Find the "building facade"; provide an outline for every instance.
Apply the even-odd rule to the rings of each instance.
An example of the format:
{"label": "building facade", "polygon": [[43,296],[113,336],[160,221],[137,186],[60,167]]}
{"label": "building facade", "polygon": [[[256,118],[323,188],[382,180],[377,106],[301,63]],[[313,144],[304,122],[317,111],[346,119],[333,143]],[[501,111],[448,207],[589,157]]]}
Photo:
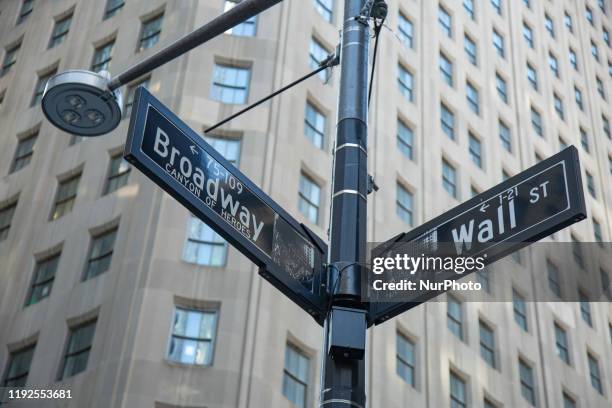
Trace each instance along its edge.
{"label": "building facade", "polygon": [[[0,5],[0,371],[3,386],[72,389],[72,399],[35,401],[41,407],[220,408],[318,406],[322,332],[313,320],[258,276],[256,267],[140,173],[121,160],[135,87],[142,84],[198,132],[312,70],[338,44],[342,15],[340,0],[288,0],[124,88],[124,121],[110,135],[86,140],[61,132],[44,119],[39,102],[48,76],[69,69],[108,70],[116,74],[235,5],[231,0],[1,0]],[[389,16],[382,32],[369,120],[369,170],[381,189],[369,197],[369,237],[380,242],[420,224],[572,143],[580,149],[589,219],[556,234],[558,241],[609,241],[612,234],[612,44],[612,6],[608,0],[389,0]],[[524,302],[519,294],[536,289],[517,284],[514,302],[471,303],[451,294],[445,302],[429,302],[369,331],[366,354],[368,407],[612,407],[612,303]],[[322,237],[327,237],[338,71],[311,79],[227,124],[206,139],[293,215]],[[525,249],[522,262],[536,262]]]}

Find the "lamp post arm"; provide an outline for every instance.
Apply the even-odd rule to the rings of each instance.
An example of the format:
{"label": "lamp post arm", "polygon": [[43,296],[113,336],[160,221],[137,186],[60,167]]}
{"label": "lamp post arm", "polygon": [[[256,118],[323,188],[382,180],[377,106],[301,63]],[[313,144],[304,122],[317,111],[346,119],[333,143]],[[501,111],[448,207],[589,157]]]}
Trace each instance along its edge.
{"label": "lamp post arm", "polygon": [[150,72],[156,68],[176,58],[198,46],[216,37],[235,26],[255,16],[282,1],[283,0],[243,0],[230,10],[217,17],[206,24],[174,42],[156,53],[150,57],[138,63],[112,78],[109,84],[109,89],[112,91]]}

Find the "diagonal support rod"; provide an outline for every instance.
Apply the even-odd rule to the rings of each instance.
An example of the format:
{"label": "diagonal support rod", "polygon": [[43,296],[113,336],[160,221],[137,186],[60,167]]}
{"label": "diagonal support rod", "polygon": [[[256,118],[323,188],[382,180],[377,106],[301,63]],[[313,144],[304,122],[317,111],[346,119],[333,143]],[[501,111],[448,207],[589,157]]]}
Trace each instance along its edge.
{"label": "diagonal support rod", "polygon": [[250,110],[258,106],[280,94],[317,74],[326,69],[330,68],[339,64],[339,58],[333,54],[320,63],[320,67],[308,74],[296,80],[265,97],[248,106],[232,115],[224,119],[220,122],[204,130],[204,133],[208,133],[218,128]]}

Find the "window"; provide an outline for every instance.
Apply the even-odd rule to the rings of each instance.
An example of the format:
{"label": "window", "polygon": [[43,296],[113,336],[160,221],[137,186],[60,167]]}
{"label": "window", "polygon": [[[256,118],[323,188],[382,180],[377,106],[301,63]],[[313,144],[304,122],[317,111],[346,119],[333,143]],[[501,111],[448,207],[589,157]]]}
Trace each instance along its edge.
{"label": "window", "polygon": [[19,140],[14,156],[14,158],[11,166],[10,173],[13,173],[23,168],[29,164],[32,158],[36,141],[38,136],[38,132],[37,132]]}
{"label": "window", "polygon": [[495,404],[485,397],[485,398],[483,402],[483,408],[497,408],[497,406]]}
{"label": "window", "polygon": [[596,84],[598,93],[602,99],[606,100],[606,96],[603,82],[602,81],[599,77],[596,77]]}
{"label": "window", "polygon": [[0,242],[6,239],[8,235],[11,225],[13,216],[17,206],[17,200],[14,200],[0,208]]}
{"label": "window", "polygon": [[136,89],[140,86],[145,87],[143,88],[148,89],[150,81],[150,78],[146,78],[138,82],[128,86],[126,98],[123,111],[123,118],[129,118],[131,115]]}
{"label": "window", "polygon": [[574,50],[570,48],[569,53],[569,59],[570,63],[574,69],[574,70],[578,71],[579,69],[578,67],[577,56]]}
{"label": "window", "polygon": [[[477,270],[476,272],[476,276],[477,282],[479,282],[486,293],[491,293],[491,286],[489,273],[487,269],[483,269],[481,270]],[[473,186],[472,189],[472,197],[473,197],[479,194],[477,190],[475,190]]]}
{"label": "window", "polygon": [[591,41],[591,51],[592,55],[595,59],[595,60],[599,62],[600,61],[598,48],[596,43],[592,40]]}
{"label": "window", "polygon": [[408,101],[412,102],[414,97],[413,92],[413,83],[414,81],[413,74],[411,73],[400,64],[398,64],[398,84],[400,92]]}
{"label": "window", "polygon": [[214,344],[216,335],[217,319],[218,314],[216,310],[208,310],[190,309],[176,306],[174,313],[171,336],[168,354],[168,359],[175,362],[192,365],[211,365],[213,356]]}
{"label": "window", "polygon": [[60,259],[61,253],[56,253],[44,259],[37,261],[36,264],[28,295],[26,302],[26,306],[34,304],[47,297],[50,295]]}
{"label": "window", "polygon": [[530,0],[523,0],[524,5],[529,9],[531,8],[531,4]]}
{"label": "window", "polygon": [[531,107],[531,120],[532,126],[534,130],[538,135],[543,137],[543,128],[541,115],[539,111],[538,111],[533,107]]}
{"label": "window", "polygon": [[405,14],[400,13],[398,23],[398,30],[400,39],[403,44],[408,48],[413,48],[414,31],[414,27],[412,22],[408,18],[403,15]]}
{"label": "window", "polygon": [[603,387],[601,377],[599,364],[597,360],[594,356],[587,352],[588,363],[590,376],[591,384],[595,390],[603,396]]}
{"label": "window", "polygon": [[590,151],[589,140],[587,132],[581,126],[580,129],[581,144],[585,152],[589,153]]}
{"label": "window", "polygon": [[415,344],[410,340],[398,332],[396,335],[396,374],[414,388],[416,384],[415,373],[415,368],[416,364],[415,360]]}
{"label": "window", "polygon": [[139,52],[152,47],[158,43],[161,33],[162,24],[163,20],[163,13],[143,22],[140,35],[138,49]]}
{"label": "window", "polygon": [[521,392],[522,396],[533,406],[536,406],[536,400],[534,378],[533,372],[533,368],[526,363],[519,357],[519,369]]}
{"label": "window", "polygon": [[479,139],[474,136],[470,131],[468,135],[469,141],[469,154],[472,161],[475,164],[482,169],[482,145]]}
{"label": "window", "polygon": [[549,260],[546,261],[547,267],[547,271],[548,285],[550,289],[557,297],[561,298],[561,289],[559,279],[559,271],[556,265]]}
{"label": "window", "polygon": [[496,367],[495,346],[495,342],[493,329],[485,323],[483,321],[479,321],[480,345],[480,352],[481,356],[485,361],[488,365],[494,368]]}
{"label": "window", "polygon": [[570,395],[565,392],[563,392],[563,408],[575,408],[577,407],[576,402]]}
{"label": "window", "polygon": [[538,89],[538,82],[537,73],[534,67],[529,63],[528,62],[526,66],[527,68],[527,77],[533,89],[537,91]]}
{"label": "window", "polygon": [[570,33],[573,33],[573,21],[571,15],[569,15],[567,11],[566,11],[564,15],[564,21],[565,25]]}
{"label": "window", "polygon": [[318,223],[319,217],[319,208],[321,204],[321,188],[310,178],[303,173],[300,175],[299,192],[299,198],[298,207],[300,212],[311,222],[315,224]]}
{"label": "window", "polygon": [[[326,59],[329,53],[325,48],[319,41],[314,38],[311,38],[309,49],[309,65],[312,70],[319,68],[321,62]],[[327,79],[327,74],[326,70],[322,70],[318,75],[321,80],[326,81]]]}
{"label": "window", "polygon": [[597,0],[598,6],[604,15],[607,14],[606,11],[606,4],[605,6],[606,1],[604,0]]}
{"label": "window", "polygon": [[560,76],[558,64],[558,60],[557,59],[553,54],[549,52],[549,65],[552,72],[554,73],[555,77],[559,78]]}
{"label": "window", "polygon": [[457,375],[451,371],[450,374],[450,408],[467,408],[467,399],[466,382]]}
{"label": "window", "polygon": [[41,102],[47,82],[56,72],[56,69],[55,69],[39,76],[35,87],[34,92],[30,106],[33,107],[37,105]]}
{"label": "window", "polygon": [[187,239],[184,250],[183,259],[187,262],[205,266],[220,267],[225,265],[227,254],[227,242],[210,227],[199,219],[192,215],[189,220]]}
{"label": "window", "polygon": [[33,10],[34,0],[23,0],[22,4],[17,21],[17,24],[21,24],[23,22],[29,17]]}
{"label": "window", "polygon": [[559,140],[560,150],[563,150],[568,147],[568,145],[566,141],[562,138],[560,136]]}
{"label": "window", "polygon": [[580,109],[580,110],[584,111],[583,97],[582,94],[581,90],[579,89],[575,86],[574,88],[575,94],[575,99],[576,103]]}
{"label": "window", "polygon": [[530,26],[527,25],[527,23],[523,22],[523,36],[527,43],[530,48],[534,48],[533,32]]}
{"label": "window", "polygon": [[456,169],[449,163],[444,159],[442,161],[442,180],[443,188],[454,198],[458,198]]}
{"label": "window", "polygon": [[463,340],[463,325],[462,317],[463,319],[462,307],[461,303],[457,299],[450,295],[447,295],[447,325],[450,331],[461,340]]}
{"label": "window", "polygon": [[0,77],[8,73],[15,64],[17,60],[17,55],[21,45],[21,43],[18,43],[10,48],[6,49],[2,67],[0,71]]}
{"label": "window", "polygon": [[299,350],[294,345],[287,344],[285,351],[285,364],[283,374],[283,395],[292,402],[295,407],[300,408],[305,408],[307,403],[308,387],[308,382],[310,367],[310,358]]}
{"label": "window", "polygon": [[600,244],[604,243],[603,242],[602,228],[600,223],[597,220],[593,219],[593,223],[594,237],[596,242]]}
{"label": "window", "polygon": [[92,346],[96,325],[96,321],[94,320],[75,327],[70,329],[69,337],[63,359],[62,368],[59,376],[59,380],[66,379],[86,370],[89,356]]}
{"label": "window", "polygon": [[594,25],[594,20],[592,11],[590,7],[589,6],[585,6],[585,16],[586,18],[593,27]]}
{"label": "window", "polygon": [[[226,31],[226,33],[237,36],[252,37],[256,35],[257,18],[258,17],[254,16],[241,23],[233,27]],[[241,0],[225,0],[224,5],[224,12],[227,12],[236,6]]]}
{"label": "window", "polygon": [[477,115],[481,114],[480,113],[479,100],[479,92],[474,85],[467,81],[466,84],[466,97],[468,105],[471,111]]}
{"label": "window", "polygon": [[476,44],[468,34],[464,34],[464,49],[466,53],[468,59],[471,64],[475,66],[477,65],[477,48]]}
{"label": "window", "polygon": [[603,113],[602,116],[602,129],[604,134],[605,134],[608,139],[612,139],[612,133],[609,120]]}
{"label": "window", "polygon": [[491,0],[491,4],[496,13],[501,16],[502,14],[502,8],[501,4],[502,0]]}
{"label": "window", "polygon": [[555,93],[553,95],[555,111],[561,120],[565,120],[564,109],[563,103],[560,97]]}
{"label": "window", "polygon": [[440,71],[443,81],[447,83],[449,86],[453,87],[453,63],[442,53],[440,53],[439,60],[439,67]]}
{"label": "window", "polygon": [[593,178],[592,174],[587,171],[586,170],[586,174],[587,188],[591,196],[596,199],[597,197],[596,191],[594,178]]}
{"label": "window", "polygon": [[512,143],[510,131],[509,127],[503,122],[499,119],[499,136],[503,147],[506,151],[511,152],[512,152]]}
{"label": "window", "polygon": [[[509,173],[504,169],[502,169],[502,180],[505,181],[509,179],[511,177]],[[519,263],[520,263],[520,254],[517,250],[510,255]]]}
{"label": "window", "polygon": [[228,104],[243,104],[247,103],[250,78],[250,69],[220,64],[215,64],[213,75],[213,81],[211,91],[211,99]]}
{"label": "window", "polygon": [[465,10],[469,17],[473,20],[475,20],[475,11],[474,0],[464,0],[463,2],[463,6]]}
{"label": "window", "polygon": [[444,7],[440,5],[438,9],[438,21],[442,31],[447,37],[452,38],[452,17]]}
{"label": "window", "polygon": [[398,120],[397,125],[398,126],[397,133],[397,147],[408,159],[413,160],[413,152],[414,136],[413,131],[410,127],[406,125],[400,120]]}
{"label": "window", "polygon": [[99,72],[104,70],[109,72],[110,63],[112,59],[113,48],[116,41],[112,40],[105,44],[100,46],[95,49],[91,67],[91,70],[95,72]]}
{"label": "window", "polygon": [[600,268],[600,276],[602,283],[602,290],[606,297],[610,300],[612,300],[612,288],[609,275],[608,274],[604,269]]}
{"label": "window", "polygon": [[526,306],[525,300],[523,296],[519,294],[516,290],[513,290],[513,305],[514,317],[515,321],[523,331],[528,331],[528,326]]}
{"label": "window", "polygon": [[447,135],[449,139],[454,140],[455,138],[454,130],[455,122],[455,116],[453,112],[443,103],[441,103],[441,125],[443,132]]}
{"label": "window", "polygon": [[240,156],[241,148],[241,140],[237,138],[232,138],[217,136],[211,136],[204,136],[204,140],[210,145],[235,167],[239,167]]}
{"label": "window", "polygon": [[413,225],[413,194],[401,185],[402,184],[397,183],[396,211],[401,220],[411,226]]}
{"label": "window", "polygon": [[311,141],[314,145],[320,149],[322,149],[325,138],[326,118],[322,113],[309,102],[306,102],[306,108],[304,132],[307,139]]}
{"label": "window", "polygon": [[582,252],[582,247],[580,242],[572,233],[571,237],[572,247],[572,251],[575,262],[581,267],[584,267],[584,262]]}
{"label": "window", "polygon": [[115,191],[124,186],[128,183],[129,174],[131,170],[131,167],[128,162],[124,160],[121,153],[111,156],[108,174],[104,190],[103,195],[109,194]]}
{"label": "window", "polygon": [[55,24],[48,47],[52,48],[60,44],[67,38],[72,19],[72,14],[67,16],[60,19],[55,22]]}
{"label": "window", "polygon": [[333,0],[314,0],[314,4],[315,8],[320,15],[328,22],[332,22],[333,12]]}
{"label": "window", "polygon": [[555,38],[555,35],[554,24],[552,20],[548,14],[545,14],[545,26],[547,30],[552,38]]}
{"label": "window", "polygon": [[587,296],[586,295],[583,291],[579,291],[579,294],[580,310],[582,318],[590,327],[593,327],[590,303]]}
{"label": "window", "polygon": [[80,173],[63,180],[59,181],[53,209],[50,218],[51,221],[55,220],[72,211],[77,195],[78,184],[80,180],[81,175]]}
{"label": "window", "polygon": [[497,92],[499,96],[502,100],[503,102],[508,103],[507,84],[506,80],[498,73],[496,73],[496,86]]}
{"label": "window", "polygon": [[106,19],[110,18],[119,12],[120,9],[124,6],[125,2],[124,0],[107,0],[107,1],[104,14],[104,19]]}
{"label": "window", "polygon": [[324,144],[326,124],[326,117],[315,107],[309,102],[306,103],[305,118],[305,135],[317,148],[322,149]]}
{"label": "window", "polygon": [[566,330],[562,328],[559,324],[555,322],[554,325],[555,338],[556,350],[559,357],[562,361],[569,365],[570,364],[569,349],[568,343],[567,334]]}
{"label": "window", "polygon": [[611,44],[610,40],[610,36],[609,32],[607,28],[603,28],[603,31],[602,36],[603,40],[606,44],[606,45],[610,46]]}
{"label": "window", "polygon": [[83,280],[87,280],[95,277],[107,271],[110,267],[118,228],[115,227],[111,229],[93,236],[85,268]]}
{"label": "window", "polygon": [[72,134],[71,136],[70,134],[69,146],[71,146],[80,143],[82,140],[83,142],[83,136],[80,136]]}
{"label": "window", "polygon": [[504,38],[496,31],[498,30],[493,29],[493,45],[496,51],[496,52],[500,57],[505,58],[505,53]]}
{"label": "window", "polygon": [[26,386],[30,368],[36,345],[34,344],[21,349],[11,352],[9,356],[7,366],[2,383],[2,387],[24,387]]}

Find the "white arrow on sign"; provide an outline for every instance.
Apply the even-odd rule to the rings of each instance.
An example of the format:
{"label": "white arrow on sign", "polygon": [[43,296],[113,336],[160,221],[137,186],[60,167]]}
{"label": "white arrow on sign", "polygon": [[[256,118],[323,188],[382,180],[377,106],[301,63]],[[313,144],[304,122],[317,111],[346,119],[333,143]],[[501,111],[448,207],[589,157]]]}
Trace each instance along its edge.
{"label": "white arrow on sign", "polygon": [[198,153],[197,149],[193,144],[192,146],[191,144],[190,149],[192,153],[192,154],[197,155],[198,155]]}
{"label": "white arrow on sign", "polygon": [[480,208],[480,212],[485,212],[486,210],[490,205],[486,203],[484,203]]}

